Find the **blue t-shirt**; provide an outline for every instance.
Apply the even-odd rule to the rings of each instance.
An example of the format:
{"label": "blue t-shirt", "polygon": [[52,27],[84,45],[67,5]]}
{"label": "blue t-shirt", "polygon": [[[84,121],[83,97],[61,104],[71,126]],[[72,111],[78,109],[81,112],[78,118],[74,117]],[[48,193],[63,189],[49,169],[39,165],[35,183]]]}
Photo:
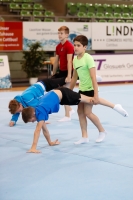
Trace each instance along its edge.
{"label": "blue t-shirt", "polygon": [[57,113],[59,110],[60,106],[59,102],[60,104],[60,101],[58,95],[53,91],[49,91],[51,92],[48,92],[45,96],[41,98],[38,105],[35,109],[35,112],[36,118],[38,122],[43,120],[45,120],[43,121],[48,120],[49,116],[49,114],[53,113]]}

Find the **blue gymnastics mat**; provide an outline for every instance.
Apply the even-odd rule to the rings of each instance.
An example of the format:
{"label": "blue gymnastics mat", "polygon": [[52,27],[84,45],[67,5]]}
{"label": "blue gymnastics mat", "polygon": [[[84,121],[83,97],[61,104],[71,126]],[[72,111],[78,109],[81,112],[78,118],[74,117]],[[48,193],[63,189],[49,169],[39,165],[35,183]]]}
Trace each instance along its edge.
{"label": "blue gymnastics mat", "polygon": [[[118,103],[122,104],[123,108],[127,110],[129,117],[123,117],[112,109],[100,105],[94,106],[93,111],[99,118],[103,126],[107,132],[107,136],[104,142],[96,143],[95,141],[98,135],[98,131],[94,125],[88,120],[89,144],[74,145],[74,142],[81,138],[81,132],[77,113],[72,115],[72,120],[68,122],[58,122],[58,120],[64,116],[64,108],[62,105],[59,112],[50,116],[49,120],[50,124],[47,126],[50,132],[52,140],[59,139],[61,145],[49,147],[42,133],[41,134],[38,145],[38,149],[41,150],[41,154],[35,154],[25,153],[30,149],[33,139],[33,134],[36,124],[37,123],[32,123],[24,124],[20,116],[17,125],[13,127],[8,126],[11,116],[8,110],[8,103],[15,95],[19,94],[23,91],[15,92],[0,92],[0,200],[85,200],[131,200],[133,197],[133,85],[129,84],[124,84],[126,85],[99,86],[100,89],[99,96],[108,100],[114,103]],[[73,105],[73,109],[76,111],[77,107]]]}

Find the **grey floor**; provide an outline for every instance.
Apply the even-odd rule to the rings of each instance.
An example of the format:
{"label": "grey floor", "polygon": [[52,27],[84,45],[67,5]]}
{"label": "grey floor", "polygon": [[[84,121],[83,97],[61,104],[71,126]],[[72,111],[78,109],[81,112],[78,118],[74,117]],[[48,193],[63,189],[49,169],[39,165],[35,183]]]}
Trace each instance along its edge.
{"label": "grey floor", "polygon": [[[64,108],[61,106],[59,113],[53,114],[49,117],[50,124],[47,126],[50,132],[52,140],[59,139],[61,145],[50,147],[41,133],[38,146],[42,153],[40,154],[32,154],[26,153],[31,146],[33,138],[33,132],[37,123],[23,124],[21,117],[15,127],[9,127],[8,124],[11,116],[8,110],[8,103],[13,97],[22,92],[0,92],[0,200],[76,200],[131,200],[133,197],[133,85],[125,85],[101,86],[100,87],[99,97],[100,96],[114,103],[121,103],[123,107],[127,110],[130,116],[126,118],[109,108],[101,106],[94,106],[93,112],[99,117],[102,124],[108,133],[105,141],[99,144],[95,143],[95,141],[98,135],[98,131],[94,125],[88,120],[89,144],[76,145],[72,144],[81,137],[81,133],[77,113],[75,112],[70,122],[59,123],[57,120],[64,116]],[[73,109],[76,111],[77,107],[73,105]]]}

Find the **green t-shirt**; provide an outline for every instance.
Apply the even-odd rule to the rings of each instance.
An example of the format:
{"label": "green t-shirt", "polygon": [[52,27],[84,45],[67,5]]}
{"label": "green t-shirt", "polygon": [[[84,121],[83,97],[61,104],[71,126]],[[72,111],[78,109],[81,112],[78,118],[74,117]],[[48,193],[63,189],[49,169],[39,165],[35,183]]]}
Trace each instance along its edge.
{"label": "green t-shirt", "polygon": [[90,75],[90,69],[94,67],[95,67],[95,65],[93,57],[87,53],[85,53],[81,59],[77,59],[77,56],[74,57],[73,64],[74,69],[76,70],[80,81],[79,84],[79,90],[84,91],[89,91],[94,89],[92,83],[92,81]]}

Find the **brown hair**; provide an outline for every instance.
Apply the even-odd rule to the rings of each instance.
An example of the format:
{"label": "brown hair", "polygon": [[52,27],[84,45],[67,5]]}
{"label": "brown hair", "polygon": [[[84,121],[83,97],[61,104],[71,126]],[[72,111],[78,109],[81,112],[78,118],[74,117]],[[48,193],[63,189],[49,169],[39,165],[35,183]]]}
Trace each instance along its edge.
{"label": "brown hair", "polygon": [[77,41],[81,43],[83,46],[87,46],[88,44],[88,38],[86,36],[82,35],[79,35],[75,37],[73,41],[73,42]]}
{"label": "brown hair", "polygon": [[9,110],[9,111],[11,114],[15,114],[18,109],[19,109],[20,105],[19,101],[18,103],[15,99],[10,101],[8,106]]}
{"label": "brown hair", "polygon": [[66,26],[62,26],[57,30],[60,31],[65,31],[66,34],[69,34],[69,28]]}
{"label": "brown hair", "polygon": [[32,107],[26,107],[28,108],[24,108],[22,111],[22,118],[25,123],[29,122],[29,121],[32,117],[34,113],[34,108]]}

